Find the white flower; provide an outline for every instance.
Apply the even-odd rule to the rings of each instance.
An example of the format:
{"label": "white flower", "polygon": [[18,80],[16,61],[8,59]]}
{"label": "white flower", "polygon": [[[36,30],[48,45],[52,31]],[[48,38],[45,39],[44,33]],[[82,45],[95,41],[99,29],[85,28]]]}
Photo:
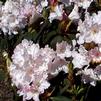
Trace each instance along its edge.
{"label": "white flower", "polygon": [[86,49],[82,46],[81,45],[78,51],[73,50],[72,52],[72,56],[73,58],[72,62],[74,66],[74,68],[81,68],[86,65],[89,65],[90,60],[89,60],[87,52],[87,50],[84,50]]}
{"label": "white flower", "polygon": [[83,22],[80,20],[78,26],[79,24],[78,29],[79,32],[81,32],[77,34],[78,39],[79,37],[78,42],[79,44],[83,44],[84,42],[89,43],[93,41],[94,42],[97,44],[100,44],[101,42],[100,38],[101,40],[101,33],[100,35],[101,31],[101,23],[100,20],[101,14],[100,10],[98,14],[93,14],[92,16],[88,15],[90,14],[86,12],[85,19]]}
{"label": "white flower", "polygon": [[84,7],[82,8],[87,9],[90,5],[93,0],[69,0],[70,3],[74,2],[76,4],[80,7]]}
{"label": "white flower", "polygon": [[30,100],[32,97],[35,101],[39,101],[39,94],[45,93],[44,92],[44,90],[48,88],[50,85],[50,83],[48,81],[48,74],[51,74],[57,72],[56,76],[60,71],[65,71],[66,73],[68,72],[67,67],[67,61],[64,60],[66,59],[60,59],[62,58],[58,57],[56,51],[55,51],[47,46],[44,47],[46,48],[40,48],[38,44],[35,44],[31,41],[29,41],[25,39],[18,45],[17,45],[12,56],[12,62],[10,66],[9,68],[8,66],[8,70],[10,73],[10,75],[12,79],[13,84],[19,89],[18,92],[18,93],[20,96],[23,95],[23,99],[26,100]]}
{"label": "white flower", "polygon": [[57,5],[54,7],[54,11],[50,12],[49,19],[50,23],[51,22],[55,19],[57,19],[62,20],[63,16],[63,5]]}
{"label": "white flower", "polygon": [[86,68],[83,70],[82,71],[83,76],[82,79],[85,84],[88,83],[89,83],[93,86],[97,85],[96,84],[96,80],[98,79],[96,75],[95,76],[94,71],[95,70]]}
{"label": "white flower", "polygon": [[79,19],[78,7],[79,6],[75,5],[72,11],[69,15],[68,17],[72,20],[77,19]]}
{"label": "white flower", "polygon": [[43,9],[45,7],[48,6],[48,1],[46,0],[42,1],[41,0],[41,5]]}
{"label": "white flower", "polygon": [[26,25],[31,24],[36,20],[36,15],[38,19],[38,17],[39,15],[35,7],[35,6],[32,1],[26,0],[27,1],[23,0],[17,0],[15,1],[11,0],[7,0],[4,5],[0,6],[0,28],[4,33],[4,35],[8,34],[9,35],[14,34],[18,34],[18,31],[21,29],[25,28]]}
{"label": "white flower", "polygon": [[39,88],[39,92],[44,93],[44,89],[48,88],[50,85],[47,81],[43,81],[45,82],[42,82]]}
{"label": "white flower", "polygon": [[86,83],[90,83],[92,86],[96,86],[96,81],[100,81],[101,79],[101,65],[99,65],[96,67],[94,68],[96,69],[88,68],[90,66],[85,67],[84,70],[82,70],[78,71],[77,75],[80,75],[81,73],[82,77],[82,81],[86,84]]}
{"label": "white flower", "polygon": [[95,47],[95,48],[88,51],[88,55],[90,60],[94,63],[101,63],[101,53],[100,48],[101,46],[97,46],[99,47]]}
{"label": "white flower", "polygon": [[54,70],[56,71],[50,74],[55,75],[56,75],[61,71],[65,71],[63,72],[68,73],[68,64],[67,66],[65,65],[61,66],[63,67],[58,67],[58,69]]}
{"label": "white flower", "polygon": [[38,1],[38,5],[36,7],[37,12],[41,13],[42,12],[44,8],[48,6],[48,1],[46,0],[38,0],[37,3]]}
{"label": "white flower", "polygon": [[71,54],[71,47],[67,42],[63,41],[61,43],[57,43],[56,45],[56,49],[57,55],[58,56],[62,59],[64,59],[65,57],[69,58],[67,57],[71,57],[72,52]]}
{"label": "white flower", "polygon": [[[36,43],[36,45],[31,42],[32,41],[23,40],[21,44],[18,45],[14,51],[14,53],[12,57],[13,62],[12,63],[10,67],[9,68],[10,74],[12,78],[13,83],[20,89],[19,92],[20,96],[22,93],[26,100],[27,98],[28,100],[32,98],[35,99],[33,95],[34,95],[36,91],[38,94],[38,95],[44,92],[44,90],[48,88],[51,85],[46,81],[48,76],[47,71],[48,67],[47,64],[45,64],[44,60],[42,60],[38,61],[38,58],[41,54],[39,50],[39,47]],[[32,83],[31,85],[29,84]],[[39,63],[40,62],[42,63]]]}

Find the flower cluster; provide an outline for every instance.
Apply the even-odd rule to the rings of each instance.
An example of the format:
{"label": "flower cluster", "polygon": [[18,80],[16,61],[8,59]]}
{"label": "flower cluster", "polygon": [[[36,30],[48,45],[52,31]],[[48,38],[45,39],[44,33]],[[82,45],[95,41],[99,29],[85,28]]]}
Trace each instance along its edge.
{"label": "flower cluster", "polygon": [[88,83],[89,83],[93,86],[97,85],[96,84],[96,81],[100,81],[101,79],[101,65],[99,65],[94,69],[92,69],[87,67],[83,70],[79,71],[78,74],[82,74],[82,80],[85,84]]}
{"label": "flower cluster", "polygon": [[[21,44],[17,45],[14,51],[14,53],[12,57],[12,61],[13,59],[11,66],[9,68],[10,75],[12,79],[13,84],[16,85],[19,90],[18,93],[21,95],[23,95],[23,98],[28,100],[29,99],[33,98],[35,101],[39,101],[39,94],[45,93],[44,92],[44,90],[48,88],[50,85],[50,83],[48,81],[48,76],[49,74],[54,75],[56,75],[60,72],[58,71],[64,70],[62,71],[68,72],[67,67],[68,62],[63,59],[62,59],[60,55],[58,56],[55,51],[47,46],[44,48],[40,48],[38,44],[33,44],[33,42],[32,41],[28,41],[25,39],[24,39]],[[59,48],[63,47],[60,45],[61,47]]]}
{"label": "flower cluster", "polygon": [[[57,51],[55,51],[47,46],[44,47],[46,48],[40,48],[38,44],[35,44],[31,41],[25,39],[18,45],[17,45],[12,56],[12,62],[9,68],[10,75],[12,79],[13,84],[16,85],[19,90],[19,92],[18,90],[19,95],[23,95],[23,98],[28,100],[32,98],[36,101],[39,101],[39,94],[45,93],[44,92],[44,90],[48,88],[50,85],[49,81],[48,83],[49,78],[49,74],[53,75],[53,76],[57,75],[60,71],[68,72],[68,68],[67,64],[71,61],[66,60],[66,58],[68,58],[73,57],[72,62],[74,66],[74,68],[78,68],[82,69],[82,67],[87,66],[84,70],[79,71],[78,74],[82,74],[82,79],[84,83],[88,83],[89,82],[93,85],[95,85],[97,80],[101,80],[100,75],[100,65],[98,66],[93,70],[94,69],[89,69],[88,67],[91,61],[95,62],[100,62],[100,58],[101,54],[100,50],[97,48],[92,49],[89,51],[88,51],[81,45],[77,51],[74,47],[72,50],[71,46],[64,41],[61,43],[57,43],[56,50]],[[98,58],[99,56],[99,60]]]}
{"label": "flower cluster", "polygon": [[17,34],[20,28],[21,29],[25,28],[25,26],[32,23],[39,15],[39,14],[36,9],[34,3],[34,1],[32,0],[7,0],[4,5],[0,5],[0,28],[6,36],[6,34],[11,35],[13,32],[13,34]]}
{"label": "flower cluster", "polygon": [[85,20],[83,21],[80,20],[79,23],[78,27],[78,31],[80,31],[80,32],[78,35],[77,33],[77,37],[79,37],[78,43],[81,44],[85,43],[83,42],[89,43],[93,41],[93,42],[97,44],[101,44],[100,37],[101,39],[101,33],[100,35],[101,31],[101,27],[100,29],[101,25],[100,19],[101,17],[101,11],[99,11],[98,14],[96,14],[94,13],[91,17],[90,14],[87,12],[85,16]]}
{"label": "flower cluster", "polygon": [[[83,71],[83,69],[78,72],[78,73],[82,74],[82,81],[85,83],[89,83],[94,86],[96,85],[96,81],[100,81],[101,79],[100,75],[101,77],[101,71],[100,73],[101,69],[100,71],[101,67],[101,47],[99,46],[97,47],[95,47],[95,48],[88,51],[88,58],[90,62],[89,62],[88,66],[85,67]],[[94,65],[94,63],[98,65],[93,67],[95,68],[91,68],[90,63]]]}

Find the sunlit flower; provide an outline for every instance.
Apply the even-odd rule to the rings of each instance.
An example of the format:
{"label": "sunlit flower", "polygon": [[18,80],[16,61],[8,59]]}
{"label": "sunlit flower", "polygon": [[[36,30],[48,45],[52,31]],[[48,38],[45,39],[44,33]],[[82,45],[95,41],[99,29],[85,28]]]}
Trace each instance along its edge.
{"label": "sunlit flower", "polygon": [[17,0],[15,1],[11,0],[7,0],[3,6],[2,4],[2,9],[0,11],[2,14],[0,14],[0,28],[6,36],[6,34],[10,35],[13,34],[17,34],[19,30],[20,29],[26,28],[24,27],[29,24],[30,24],[35,21],[36,18],[35,18],[38,12],[36,11],[35,6],[32,2],[33,1],[26,0],[28,1],[21,0]]}
{"label": "sunlit flower", "polygon": [[51,10],[49,17],[49,21],[51,22],[55,19],[57,19],[62,20],[63,16],[63,5],[62,4],[60,5],[56,5],[53,10],[52,12]]}
{"label": "sunlit flower", "polygon": [[81,73],[82,79],[81,79],[86,85],[86,83],[90,83],[92,86],[96,86],[96,81],[100,81],[101,79],[101,65],[97,65],[99,66],[95,67],[95,69],[89,68],[87,67],[83,70],[78,71],[77,76],[79,74],[80,75]]}
{"label": "sunlit flower", "polygon": [[10,75],[12,79],[13,84],[18,88],[18,93],[19,95],[23,95],[23,99],[28,100],[30,100],[32,97],[35,101],[39,101],[39,94],[45,93],[44,92],[44,90],[48,88],[50,85],[50,83],[48,81],[48,74],[50,74],[54,76],[58,74],[61,71],[68,72],[67,63],[68,63],[65,59],[61,59],[57,54],[56,51],[55,51],[47,46],[44,47],[46,48],[40,48],[38,44],[35,44],[31,41],[29,41],[25,39],[18,45],[17,45],[12,56],[12,62],[10,66],[9,68],[8,66],[8,70],[10,73]]}
{"label": "sunlit flower", "polygon": [[79,37],[78,42],[79,44],[83,44],[85,42],[89,43],[93,41],[94,42],[97,44],[100,44],[101,42],[100,38],[101,40],[101,23],[100,19],[101,15],[101,13],[99,10],[98,14],[96,14],[94,13],[91,17],[88,12],[87,14],[86,12],[85,19],[86,20],[82,21],[80,19],[79,23],[78,30],[79,31],[81,32],[77,34],[78,39]]}
{"label": "sunlit flower", "polygon": [[69,15],[68,18],[72,19],[70,20],[79,19],[79,15],[78,10],[79,9],[77,5],[75,5],[72,11]]}
{"label": "sunlit flower", "polygon": [[101,52],[100,47],[95,47],[95,48],[90,50],[88,53],[89,57],[93,63],[101,63]]}
{"label": "sunlit flower", "polygon": [[74,2],[74,3],[80,7],[84,7],[82,8],[87,9],[90,5],[93,0],[69,0],[70,3]]}
{"label": "sunlit flower", "polygon": [[46,0],[42,1],[41,0],[41,5],[43,9],[45,7],[48,6],[48,1]]}
{"label": "sunlit flower", "polygon": [[96,85],[96,81],[98,80],[97,76],[94,74],[94,70],[92,69],[85,68],[85,69],[78,72],[80,74],[82,74],[82,79],[81,79],[85,84],[88,83],[89,83],[94,86]]}
{"label": "sunlit flower", "polygon": [[83,66],[89,65],[90,59],[89,61],[88,53],[87,55],[88,51],[82,46],[81,45],[78,51],[73,50],[72,52],[72,56],[73,58],[72,62],[74,66],[74,68],[83,68]]}

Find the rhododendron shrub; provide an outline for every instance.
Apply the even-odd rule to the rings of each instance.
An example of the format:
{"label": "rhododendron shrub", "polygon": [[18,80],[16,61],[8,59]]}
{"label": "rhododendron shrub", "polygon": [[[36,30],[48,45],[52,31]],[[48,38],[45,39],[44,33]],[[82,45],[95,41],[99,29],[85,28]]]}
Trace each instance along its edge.
{"label": "rhododendron shrub", "polygon": [[[6,63],[7,71],[11,80],[12,87],[16,86],[16,93],[21,97],[23,101],[28,101],[26,100],[33,101],[31,100],[38,101],[61,101],[59,100],[68,101],[95,101],[91,95],[90,94],[92,90],[97,88],[97,90],[101,88],[101,19],[101,5],[99,0],[6,0],[5,2],[1,1],[0,4],[0,51],[5,59]],[[98,99],[96,101],[100,101],[101,97],[94,92],[94,98]]]}

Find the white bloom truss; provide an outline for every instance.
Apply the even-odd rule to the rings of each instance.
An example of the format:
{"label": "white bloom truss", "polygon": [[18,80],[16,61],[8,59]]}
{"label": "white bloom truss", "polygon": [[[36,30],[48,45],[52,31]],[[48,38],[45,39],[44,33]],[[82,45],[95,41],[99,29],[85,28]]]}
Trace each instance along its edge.
{"label": "white bloom truss", "polygon": [[98,14],[95,14],[95,12],[92,16],[88,15],[90,14],[86,12],[85,19],[86,20],[82,21],[80,19],[78,29],[78,31],[80,31],[79,35],[78,33],[77,36],[79,38],[78,41],[79,44],[83,44],[84,42],[89,43],[93,41],[94,42],[97,44],[101,44],[101,20],[100,22],[101,16],[101,11],[99,11]]}
{"label": "white bloom truss", "polygon": [[9,68],[8,69],[10,73],[10,75],[12,79],[13,84],[19,89],[18,93],[20,94],[18,95],[23,95],[23,98],[28,100],[32,98],[36,101],[39,101],[39,94],[45,93],[44,92],[44,90],[48,88],[50,85],[50,83],[48,81],[48,74],[55,75],[56,75],[62,70],[66,72],[68,72],[67,65],[67,61],[64,60],[66,59],[62,59],[55,53],[57,52],[47,46],[44,47],[46,48],[40,48],[38,44],[35,44],[31,41],[29,41],[25,39],[18,45],[17,45],[12,56],[12,62]]}
{"label": "white bloom truss", "polygon": [[17,34],[19,30],[20,29],[26,28],[24,27],[30,23],[31,24],[34,20],[35,22],[36,17],[38,17],[38,12],[36,10],[35,6],[33,2],[33,0],[7,0],[4,5],[1,6],[0,4],[0,28],[6,36],[6,34],[10,35],[13,34]]}
{"label": "white bloom truss", "polygon": [[89,83],[93,86],[97,85],[96,84],[96,81],[100,81],[101,79],[101,65],[99,65],[94,69],[86,67],[85,69],[78,72],[77,75],[80,74],[82,74],[82,80],[85,84],[88,83]]}

